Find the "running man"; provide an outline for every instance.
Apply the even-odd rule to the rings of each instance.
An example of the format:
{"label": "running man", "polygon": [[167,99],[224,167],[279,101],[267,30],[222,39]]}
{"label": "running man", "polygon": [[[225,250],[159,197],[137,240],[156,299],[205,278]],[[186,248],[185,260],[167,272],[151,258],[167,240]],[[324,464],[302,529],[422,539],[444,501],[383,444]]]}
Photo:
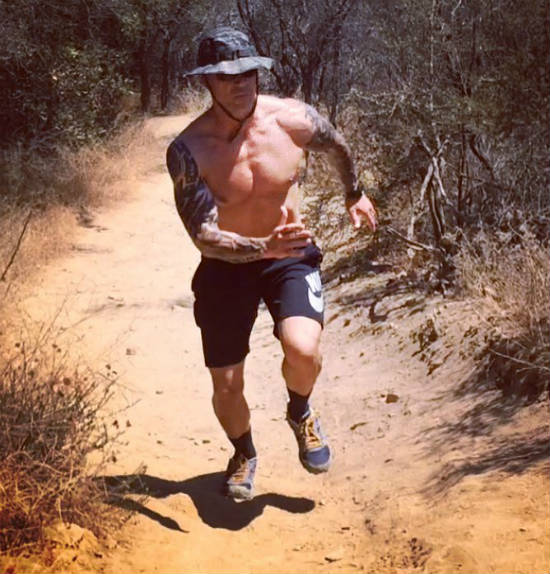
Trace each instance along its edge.
{"label": "running man", "polygon": [[260,301],[264,300],[274,321],[274,334],[280,341],[283,352],[282,373],[288,392],[287,420],[297,439],[300,463],[312,474],[328,471],[331,454],[317,415],[308,402],[321,367],[320,340],[323,323],[323,297],[319,271],[322,256],[309,231],[301,221],[296,191],[299,167],[304,151],[325,152],[341,177],[345,190],[345,203],[353,225],[358,229],[364,220],[374,232],[377,223],[375,209],[358,184],[349,148],[341,134],[311,107],[299,101],[258,94],[258,68],[270,69],[273,63],[270,58],[260,57],[244,33],[224,26],[205,34],[199,45],[197,67],[187,75],[200,75],[212,98],[212,106],[187,127],[170,145],[167,151],[167,166],[173,182],[177,210],[189,235],[203,256],[192,281],[195,320],[201,331],[205,361],[213,381],[213,405],[216,416],[235,449],[227,468],[224,486],[225,494],[237,500],[252,498],[257,459],[251,432],[249,409],[244,394],[244,362],[249,350],[249,339]]}

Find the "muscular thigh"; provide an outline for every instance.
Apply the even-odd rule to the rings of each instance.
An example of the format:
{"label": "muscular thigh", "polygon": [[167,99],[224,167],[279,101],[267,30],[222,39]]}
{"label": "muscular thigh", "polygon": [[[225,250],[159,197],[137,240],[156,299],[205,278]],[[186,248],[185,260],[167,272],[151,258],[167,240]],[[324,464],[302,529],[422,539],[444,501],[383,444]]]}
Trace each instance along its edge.
{"label": "muscular thigh", "polygon": [[305,257],[301,259],[290,259],[277,261],[266,270],[262,277],[262,295],[274,320],[274,334],[280,338],[280,327],[285,319],[292,318],[307,319],[303,325],[312,324],[312,328],[320,333],[323,325],[324,315],[324,305],[320,272],[321,253],[316,246],[310,246],[306,251]]}

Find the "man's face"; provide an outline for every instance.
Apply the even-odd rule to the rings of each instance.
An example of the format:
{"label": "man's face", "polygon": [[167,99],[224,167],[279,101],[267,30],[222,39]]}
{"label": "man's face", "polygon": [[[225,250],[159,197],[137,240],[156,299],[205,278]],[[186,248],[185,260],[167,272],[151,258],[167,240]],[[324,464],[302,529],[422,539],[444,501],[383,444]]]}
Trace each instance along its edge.
{"label": "man's face", "polygon": [[208,86],[213,93],[216,99],[220,101],[224,106],[239,113],[248,112],[250,108],[254,103],[257,93],[257,70],[254,69],[240,74],[231,75],[223,74],[214,74],[208,75],[206,81]]}

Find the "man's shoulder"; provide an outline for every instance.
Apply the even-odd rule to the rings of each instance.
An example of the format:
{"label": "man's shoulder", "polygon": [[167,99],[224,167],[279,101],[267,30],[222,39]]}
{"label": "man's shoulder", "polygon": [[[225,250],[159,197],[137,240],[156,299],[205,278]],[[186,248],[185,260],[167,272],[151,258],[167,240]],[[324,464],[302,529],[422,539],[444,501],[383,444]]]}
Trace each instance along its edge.
{"label": "man's shoulder", "polygon": [[298,112],[299,113],[305,111],[305,104],[299,100],[292,98],[286,98],[269,95],[260,95],[258,98],[258,102],[263,109],[268,112],[276,112],[284,114],[282,115],[287,115]]}
{"label": "man's shoulder", "polygon": [[197,151],[200,147],[201,138],[204,137],[206,120],[204,113],[194,120],[187,126],[172,140],[167,149],[166,156],[168,169],[173,179],[179,178],[184,171],[187,179],[196,180],[200,173],[197,161]]}
{"label": "man's shoulder", "polygon": [[262,107],[269,114],[274,116],[276,121],[280,128],[287,132],[297,145],[303,147],[311,137],[311,122],[308,116],[306,103],[293,98],[280,98],[272,96],[262,96]]}
{"label": "man's shoulder", "polygon": [[201,135],[204,131],[204,127],[206,123],[205,113],[195,119],[180,132],[172,141],[169,147],[175,147],[180,148],[193,146],[193,142],[201,137]]}
{"label": "man's shoulder", "polygon": [[206,112],[194,120],[172,140],[167,149],[167,157],[169,161],[173,155],[179,163],[183,162],[199,174],[199,168],[200,162],[204,160],[204,155],[201,151],[205,144],[205,140],[209,140],[209,119]]}

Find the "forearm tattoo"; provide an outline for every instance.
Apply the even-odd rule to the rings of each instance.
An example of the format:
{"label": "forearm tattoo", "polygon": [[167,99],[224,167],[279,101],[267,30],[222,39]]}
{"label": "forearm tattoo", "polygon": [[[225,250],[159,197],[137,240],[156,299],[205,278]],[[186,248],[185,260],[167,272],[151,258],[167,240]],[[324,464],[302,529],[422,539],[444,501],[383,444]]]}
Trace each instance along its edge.
{"label": "forearm tattoo", "polygon": [[266,250],[267,239],[244,237],[228,231],[220,230],[218,226],[218,210],[212,193],[201,177],[196,163],[189,150],[181,139],[176,139],[170,145],[167,151],[167,167],[174,184],[174,191],[175,201],[178,213],[186,229],[194,243],[204,256],[225,260],[235,263],[254,261],[262,258]]}
{"label": "forearm tattoo", "polygon": [[329,159],[338,172],[345,187],[347,198],[361,198],[362,192],[358,184],[350,149],[342,135],[336,130],[332,124],[318,113],[313,107],[306,105],[306,114],[313,126],[313,134],[311,139],[306,146],[306,149],[317,152],[325,152],[329,154]]}

